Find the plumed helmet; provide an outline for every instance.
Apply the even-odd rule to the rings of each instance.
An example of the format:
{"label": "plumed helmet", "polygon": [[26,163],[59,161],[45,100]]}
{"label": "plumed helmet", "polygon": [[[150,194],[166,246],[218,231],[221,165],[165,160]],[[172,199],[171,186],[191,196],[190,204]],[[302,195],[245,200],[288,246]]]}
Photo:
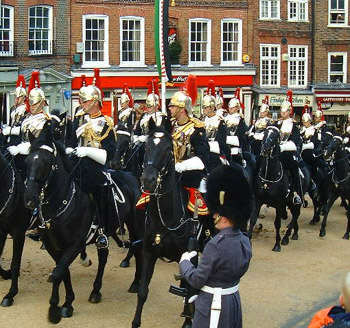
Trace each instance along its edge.
{"label": "plumed helmet", "polygon": [[203,97],[203,104],[202,102],[203,107],[215,107],[215,97],[209,94],[208,94]]}
{"label": "plumed helmet", "polygon": [[170,100],[169,106],[176,106],[182,108],[186,108],[188,101],[190,100],[186,93],[183,91],[178,91],[174,93]]}
{"label": "plumed helmet", "polygon": [[102,97],[100,89],[98,88],[94,85],[89,85],[84,88],[81,88],[79,92],[79,97],[80,97],[82,102],[85,102],[91,100],[97,100],[100,104],[102,107]]}
{"label": "plumed helmet", "polygon": [[159,105],[159,97],[158,95],[154,93],[151,93],[147,95],[146,100],[146,106],[149,107],[158,107]]}
{"label": "plumed helmet", "polygon": [[292,107],[291,103],[289,101],[285,100],[282,104],[280,109],[282,113],[283,112],[291,111]]}
{"label": "plumed helmet", "polygon": [[320,110],[316,110],[314,115],[315,117],[316,118],[321,119],[323,115],[322,111]]}
{"label": "plumed helmet", "polygon": [[46,100],[44,92],[40,87],[39,72],[37,71],[33,71],[32,74],[29,85],[28,90],[29,95],[28,97],[29,105],[31,106],[43,101],[47,102],[46,101]]}
{"label": "plumed helmet", "polygon": [[27,95],[26,88],[25,90],[26,86],[25,80],[23,75],[18,75],[17,83],[16,84],[15,97],[17,98],[22,97],[26,97]]}
{"label": "plumed helmet", "polygon": [[312,122],[312,118],[310,114],[308,113],[304,113],[302,116],[302,122]]}
{"label": "plumed helmet", "polygon": [[126,103],[124,102],[129,102],[130,100],[130,99],[127,93],[122,93],[120,98],[121,104]]}
{"label": "plumed helmet", "polygon": [[233,108],[237,106],[240,106],[240,102],[238,98],[234,97],[229,101],[228,106],[229,108]]}
{"label": "plumed helmet", "polygon": [[231,220],[235,223],[235,227],[239,228],[244,227],[251,214],[253,202],[252,196],[253,194],[250,187],[242,167],[235,163],[232,167],[228,166],[220,166],[213,170],[211,174],[209,175],[207,183],[207,202],[209,210],[213,214],[217,213],[222,216],[224,216]]}
{"label": "plumed helmet", "polygon": [[217,94],[215,98],[215,102],[216,106],[221,105],[223,105],[224,102],[223,97],[220,96],[220,94]]}
{"label": "plumed helmet", "polygon": [[260,107],[260,111],[258,112],[269,112],[269,105],[265,103],[263,103]]}

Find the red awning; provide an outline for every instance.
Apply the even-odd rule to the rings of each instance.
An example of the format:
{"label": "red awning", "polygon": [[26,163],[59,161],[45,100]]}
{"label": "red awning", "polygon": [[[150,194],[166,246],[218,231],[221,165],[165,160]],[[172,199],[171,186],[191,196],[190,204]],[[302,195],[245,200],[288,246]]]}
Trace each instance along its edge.
{"label": "red awning", "polygon": [[[217,76],[208,75],[204,76],[197,76],[197,87],[207,87],[209,80],[213,80],[217,86],[224,87],[228,87],[249,86],[253,85],[253,75],[223,75]],[[101,76],[101,89],[114,89],[123,88],[124,83],[128,84],[129,88],[147,88],[147,83],[151,80],[155,78],[154,76]],[[72,81],[72,90],[79,90],[82,84],[81,77],[75,77]],[[187,76],[182,77],[174,76],[175,81],[178,80],[183,81]],[[94,77],[87,77],[86,80],[87,84],[91,84]],[[183,82],[178,83],[174,83],[174,88],[177,88],[183,84]]]}

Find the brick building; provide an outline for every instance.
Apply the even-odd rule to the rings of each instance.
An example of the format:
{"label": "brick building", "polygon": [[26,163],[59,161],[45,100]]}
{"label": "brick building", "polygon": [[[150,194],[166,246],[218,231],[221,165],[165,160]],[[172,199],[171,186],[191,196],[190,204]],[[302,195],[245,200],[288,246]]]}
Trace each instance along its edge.
{"label": "brick building", "polygon": [[350,0],[326,0],[324,1],[316,1],[314,16],[314,58],[313,81],[313,89],[316,101],[321,101],[328,122],[341,130],[345,122],[347,113],[350,111],[350,64],[349,60],[350,48],[350,22],[349,18],[350,10]]}
{"label": "brick building", "polygon": [[[114,90],[121,91],[124,82],[127,82],[137,102],[146,99],[146,83],[158,75],[155,65],[154,40],[154,1],[148,0],[97,0],[72,0],[71,36],[72,74],[74,78],[72,86],[76,91],[81,87],[81,74],[88,76],[88,83],[92,81],[93,68],[101,67],[102,86],[105,96],[105,110],[109,112],[115,110],[111,98]],[[172,0],[169,10],[169,32],[180,42],[182,49],[178,63],[172,66],[175,87],[166,89],[168,100],[190,73],[197,75],[201,94],[205,90],[209,80],[213,79],[217,86],[223,86],[225,97],[231,98],[237,86],[242,87],[242,97],[247,108],[251,109],[252,90],[255,68],[249,61],[248,52],[249,42],[248,15],[248,1],[228,1],[208,0],[204,1],[184,0]],[[251,119],[248,109],[245,114],[247,120]],[[247,63],[243,62],[243,57]]]}
{"label": "brick building", "polygon": [[51,109],[58,109],[62,111],[70,106],[63,101],[63,90],[70,90],[71,86],[70,67],[70,35],[69,31],[70,11],[70,0],[2,0],[0,8],[0,71],[1,76],[0,83],[1,103],[8,111],[13,101],[13,94],[18,74],[24,74],[28,83],[33,69],[40,71],[41,85],[47,96]]}
{"label": "brick building", "polygon": [[249,20],[252,31],[249,48],[250,48],[253,63],[257,66],[256,85],[254,89],[255,93],[255,115],[257,115],[258,109],[267,94],[269,98],[269,102],[273,112],[277,112],[285,99],[288,88],[293,90],[293,105],[296,113],[299,117],[305,104],[313,105],[313,96],[311,88],[312,74],[312,0],[249,0]]}

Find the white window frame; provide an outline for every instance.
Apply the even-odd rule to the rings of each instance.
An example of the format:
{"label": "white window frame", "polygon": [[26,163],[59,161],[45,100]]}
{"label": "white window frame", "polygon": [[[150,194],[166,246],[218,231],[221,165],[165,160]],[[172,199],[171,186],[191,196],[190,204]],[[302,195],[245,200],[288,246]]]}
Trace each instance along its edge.
{"label": "white window frame", "polygon": [[[86,15],[82,15],[82,26],[83,48],[84,48],[82,56],[82,68],[103,68],[110,67],[109,62],[109,15],[87,14]],[[85,57],[86,27],[86,20],[89,19],[103,19],[104,21],[104,27],[105,31],[104,34],[105,38],[104,43],[104,57],[103,61],[87,61],[86,62]]]}
{"label": "white window frame", "polygon": [[[280,20],[280,6],[281,6],[280,2],[281,2],[280,0],[276,0],[277,2],[277,17],[271,17],[272,15],[272,9],[271,11],[272,5],[272,1],[276,1],[274,0],[259,0],[259,19],[262,20]],[[262,5],[263,1],[268,1],[268,14],[267,16],[263,16],[263,7]]]}
{"label": "white window frame", "polygon": [[[306,45],[289,45],[288,48],[288,53],[289,57],[288,64],[288,87],[291,88],[303,88],[307,87],[308,79],[308,46]],[[296,85],[291,83],[290,76],[291,62],[293,61],[300,62],[304,62],[305,66],[304,73],[304,84],[301,85],[297,84]],[[298,53],[299,49],[305,48],[305,56],[303,60],[299,57],[292,57],[290,56],[290,52],[292,48],[296,48]],[[298,84],[299,74],[298,65],[297,63],[296,74],[296,81]]]}
{"label": "white window frame", "polygon": [[[35,5],[28,8],[28,52],[29,56],[52,55],[53,53],[53,7],[48,5]],[[29,47],[29,34],[31,29],[30,24],[30,9],[33,8],[37,8],[35,7],[40,7],[45,8],[49,10],[48,13],[49,13],[48,18],[49,31],[48,32],[48,49],[46,50],[30,50]]]}
{"label": "white window frame", "polygon": [[[120,18],[120,29],[119,27],[120,33],[120,66],[123,67],[145,67],[145,21],[144,17],[138,16],[123,16],[121,17]],[[123,61],[122,56],[122,51],[123,31],[122,26],[123,20],[140,20],[141,35],[140,50],[140,60],[138,61]]]}
{"label": "white window frame", "polygon": [[[212,66],[211,63],[211,19],[203,18],[192,18],[194,19],[189,19],[188,34],[188,66],[191,67],[205,67]],[[206,61],[196,62],[198,61],[191,61],[191,23],[194,22],[198,22],[207,23],[207,38]]]}
{"label": "white window frame", "polygon": [[[14,7],[6,5],[0,5],[0,10],[3,11],[4,8],[9,9],[9,17],[10,21],[9,32],[9,40],[0,40],[0,42],[4,41],[8,41],[9,43],[9,51],[1,51],[1,46],[0,49],[0,57],[7,57],[14,56]],[[3,16],[3,12],[2,11],[0,14],[0,19],[2,20]],[[1,22],[0,26],[0,30],[3,30],[2,22]]]}
{"label": "white window frame", "polygon": [[[260,44],[260,86],[273,88],[280,87],[280,82],[281,64],[281,48],[280,44]],[[265,57],[263,59],[262,55],[262,51],[263,47],[269,47],[269,48],[273,47],[277,47],[278,51],[277,62],[277,84],[271,84],[271,76],[269,76],[269,84],[262,84],[263,79],[262,78],[262,61]],[[271,60],[272,58],[271,56],[269,60]],[[277,59],[274,56],[273,59]]]}
{"label": "white window frame", "polygon": [[[331,1],[333,0],[328,0],[328,26],[331,27],[343,27],[348,25],[348,0],[344,0],[344,11],[333,10],[331,10]],[[342,13],[344,12],[344,23],[332,23],[331,20],[331,13],[333,12],[337,12]]]}
{"label": "white window frame", "polygon": [[[332,71],[330,71],[331,65],[331,56],[336,55],[343,56],[343,69],[344,67],[343,74],[344,78],[342,83],[347,83],[347,52],[328,52],[328,83],[331,83],[330,79]],[[333,74],[332,75],[340,75],[338,72]]]}
{"label": "white window frame", "polygon": [[[308,22],[308,0],[288,0],[288,21],[301,22]],[[297,17],[293,18],[291,18],[291,5],[293,2],[296,6],[296,11]],[[304,4],[305,6],[305,19],[301,19],[300,17],[301,9],[301,4]]]}
{"label": "white window frame", "polygon": [[[241,66],[242,64],[242,19],[226,18],[221,20],[221,65],[224,66]],[[223,29],[224,23],[229,23],[238,24],[238,43],[237,60],[228,61],[224,61],[223,56],[223,47],[224,43],[223,36]]]}

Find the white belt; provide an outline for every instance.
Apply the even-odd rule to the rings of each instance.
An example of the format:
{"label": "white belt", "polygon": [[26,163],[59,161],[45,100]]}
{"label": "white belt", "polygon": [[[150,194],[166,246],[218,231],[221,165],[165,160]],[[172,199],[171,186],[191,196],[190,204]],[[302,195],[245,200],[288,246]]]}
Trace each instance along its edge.
{"label": "white belt", "polygon": [[213,298],[211,306],[210,324],[210,328],[217,328],[218,326],[221,310],[221,296],[224,295],[230,295],[236,293],[239,289],[239,284],[236,285],[232,287],[223,289],[224,288],[215,288],[207,286],[202,287],[201,290],[207,293],[213,294]]}
{"label": "white belt", "polygon": [[242,152],[241,148],[236,147],[232,147],[231,150],[231,155],[237,155],[241,153],[242,153]]}

